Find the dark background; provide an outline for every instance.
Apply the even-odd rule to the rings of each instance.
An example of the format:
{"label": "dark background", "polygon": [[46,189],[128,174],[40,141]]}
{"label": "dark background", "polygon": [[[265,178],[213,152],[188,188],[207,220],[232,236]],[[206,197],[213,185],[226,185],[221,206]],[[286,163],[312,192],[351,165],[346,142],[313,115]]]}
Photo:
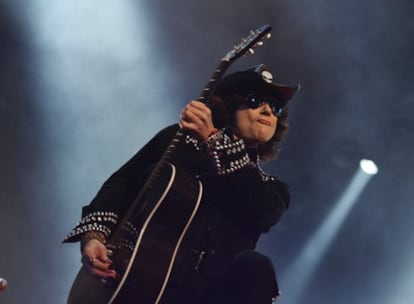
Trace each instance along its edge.
{"label": "dark background", "polygon": [[[282,222],[261,239],[259,249],[269,255],[276,264],[283,295],[280,300],[281,304],[361,303],[410,304],[414,296],[413,184],[414,76],[414,2],[410,0],[286,1],[265,0],[143,1],[112,1],[48,0],[14,1],[0,0],[0,275],[9,281],[8,289],[0,293],[0,303],[64,303],[69,287],[80,264],[78,245],[61,245],[61,241],[79,219],[81,206],[90,201],[103,181],[163,126],[177,121],[181,107],[189,100],[198,96],[220,58],[250,30],[268,22],[273,28],[273,37],[253,56],[240,59],[232,66],[231,71],[262,62],[271,66],[279,82],[302,85],[301,93],[290,104],[290,130],[278,160],[266,166],[266,170],[279,175],[291,185],[293,203]],[[335,205],[356,172],[360,158],[369,158],[377,163],[380,172],[370,180],[309,278],[300,271],[292,272],[292,266],[313,234]]]}

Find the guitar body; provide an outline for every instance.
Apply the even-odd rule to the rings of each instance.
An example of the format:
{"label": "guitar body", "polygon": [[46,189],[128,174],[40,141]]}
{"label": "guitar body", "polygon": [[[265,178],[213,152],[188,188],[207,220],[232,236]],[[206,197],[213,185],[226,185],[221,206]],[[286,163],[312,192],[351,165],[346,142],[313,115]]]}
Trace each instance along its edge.
{"label": "guitar body", "polygon": [[[178,170],[173,164],[166,164],[163,168],[157,184],[146,197],[144,210],[145,220],[139,228],[139,235],[122,277],[115,287],[104,286],[100,281],[94,278],[82,268],[79,272],[72,287],[68,300],[68,304],[100,304],[104,303],[125,304],[131,303],[148,304],[159,303],[169,279],[177,253],[186,232],[195,216],[200,204],[202,193],[202,183],[184,170]],[[114,261],[116,265],[116,255]]]}

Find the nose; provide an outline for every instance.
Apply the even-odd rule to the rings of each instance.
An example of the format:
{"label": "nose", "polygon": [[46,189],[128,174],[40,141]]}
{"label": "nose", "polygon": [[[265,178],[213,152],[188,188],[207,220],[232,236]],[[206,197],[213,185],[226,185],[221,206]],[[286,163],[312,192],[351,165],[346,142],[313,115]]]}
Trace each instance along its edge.
{"label": "nose", "polygon": [[262,114],[271,115],[272,111],[272,110],[268,102],[263,102],[262,106],[261,104]]}

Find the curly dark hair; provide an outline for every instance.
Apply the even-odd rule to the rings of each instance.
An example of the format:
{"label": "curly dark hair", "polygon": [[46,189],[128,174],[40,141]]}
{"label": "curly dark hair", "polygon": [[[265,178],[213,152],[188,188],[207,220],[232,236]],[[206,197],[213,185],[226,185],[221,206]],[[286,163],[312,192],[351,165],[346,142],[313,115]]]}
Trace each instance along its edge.
{"label": "curly dark hair", "polygon": [[[244,103],[244,97],[240,95],[235,95],[225,98],[214,94],[207,103],[212,112],[213,122],[216,128],[228,128],[232,129],[234,127],[235,113]],[[258,146],[257,151],[262,161],[263,160],[268,160],[275,159],[280,149],[280,144],[288,129],[287,119],[288,115],[286,109],[278,119],[276,132],[268,142]]]}

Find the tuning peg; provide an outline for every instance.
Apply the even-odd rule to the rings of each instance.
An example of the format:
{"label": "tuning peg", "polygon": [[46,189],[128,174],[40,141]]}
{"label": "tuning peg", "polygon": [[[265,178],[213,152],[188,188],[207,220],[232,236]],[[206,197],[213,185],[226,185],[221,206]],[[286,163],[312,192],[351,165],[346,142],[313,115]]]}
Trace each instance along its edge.
{"label": "tuning peg", "polygon": [[263,46],[264,44],[264,42],[262,41],[258,41],[256,44],[256,46]]}
{"label": "tuning peg", "polygon": [[271,37],[271,33],[270,32],[266,34],[265,37],[266,39],[270,39]]}
{"label": "tuning peg", "polygon": [[250,48],[248,50],[249,54],[253,55],[255,53],[254,49]]}

